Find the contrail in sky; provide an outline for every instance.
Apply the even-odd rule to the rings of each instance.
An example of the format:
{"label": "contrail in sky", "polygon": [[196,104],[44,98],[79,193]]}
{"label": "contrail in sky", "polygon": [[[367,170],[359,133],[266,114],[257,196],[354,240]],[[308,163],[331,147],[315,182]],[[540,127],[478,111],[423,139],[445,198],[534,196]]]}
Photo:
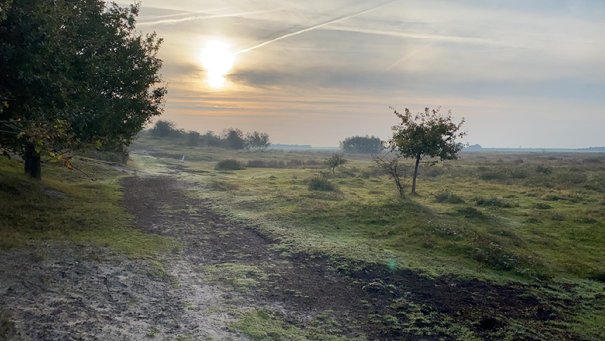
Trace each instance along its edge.
{"label": "contrail in sky", "polygon": [[211,19],[220,18],[233,17],[240,16],[257,14],[266,13],[274,11],[275,10],[264,10],[260,11],[254,11],[244,12],[225,14],[218,14],[204,15],[190,16],[182,18],[170,19],[166,19],[156,20],[138,23],[137,26],[146,26],[167,24],[171,24],[190,21],[197,20]]}
{"label": "contrail in sky", "polygon": [[392,0],[376,6],[369,8],[359,12],[341,17],[334,19],[302,29],[301,30],[282,35],[272,39],[263,42],[248,48],[240,50],[234,53],[235,55],[245,53],[253,50],[270,44],[284,39],[318,29],[322,27],[356,17],[375,10],[391,3],[398,1],[399,0]]}
{"label": "contrail in sky", "polygon": [[138,18],[142,21],[140,23],[150,22],[154,22],[163,19],[178,17],[188,15],[194,15],[204,13],[219,11],[229,9],[229,7],[219,7],[221,8],[209,9],[202,11],[186,11],[174,14],[170,14],[155,16],[145,16],[140,17]]}

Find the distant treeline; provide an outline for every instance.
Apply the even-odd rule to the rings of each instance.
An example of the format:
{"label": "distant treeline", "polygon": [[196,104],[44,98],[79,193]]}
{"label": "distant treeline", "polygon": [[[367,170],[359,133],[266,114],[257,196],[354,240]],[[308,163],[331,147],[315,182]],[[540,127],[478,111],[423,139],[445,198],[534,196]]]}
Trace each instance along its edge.
{"label": "distant treeline", "polygon": [[205,146],[218,147],[232,149],[237,149],[263,150],[270,146],[269,135],[266,133],[254,131],[244,134],[240,129],[234,128],[225,129],[221,135],[216,134],[211,131],[202,134],[196,131],[186,131],[183,129],[176,129],[174,123],[166,120],[159,120],[150,131],[151,136],[159,138],[178,139],[184,141],[187,145],[196,146]]}

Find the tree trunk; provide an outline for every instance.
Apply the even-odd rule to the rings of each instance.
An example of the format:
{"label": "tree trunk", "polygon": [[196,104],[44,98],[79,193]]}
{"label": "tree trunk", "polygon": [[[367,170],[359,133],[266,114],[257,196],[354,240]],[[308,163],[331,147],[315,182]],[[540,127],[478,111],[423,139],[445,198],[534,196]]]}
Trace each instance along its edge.
{"label": "tree trunk", "polygon": [[402,185],[400,180],[397,174],[394,178],[395,180],[396,185],[398,189],[400,198],[404,198],[405,194],[404,190],[404,186]]}
{"label": "tree trunk", "polygon": [[24,173],[32,178],[41,179],[41,161],[39,153],[35,151],[35,146],[30,143],[25,146],[24,161]]}
{"label": "tree trunk", "polygon": [[416,182],[419,166],[419,164],[421,157],[420,155],[417,155],[416,158],[415,166],[413,176],[412,190],[411,192],[412,194],[416,194]]}

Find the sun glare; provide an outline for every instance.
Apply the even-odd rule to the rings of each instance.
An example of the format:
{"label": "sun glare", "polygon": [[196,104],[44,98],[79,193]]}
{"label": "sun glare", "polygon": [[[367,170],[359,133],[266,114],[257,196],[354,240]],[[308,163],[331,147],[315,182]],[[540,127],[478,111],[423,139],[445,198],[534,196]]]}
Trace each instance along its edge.
{"label": "sun glare", "polygon": [[225,76],[233,66],[235,56],[231,52],[227,43],[218,40],[214,40],[207,43],[201,51],[201,61],[206,73],[206,81],[209,86],[216,89],[224,87],[226,82]]}

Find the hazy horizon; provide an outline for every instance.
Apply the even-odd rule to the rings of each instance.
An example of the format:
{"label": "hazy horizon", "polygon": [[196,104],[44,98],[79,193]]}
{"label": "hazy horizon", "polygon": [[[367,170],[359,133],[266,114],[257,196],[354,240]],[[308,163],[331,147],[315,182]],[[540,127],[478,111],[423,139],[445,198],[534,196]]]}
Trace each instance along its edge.
{"label": "hazy horizon", "polygon": [[453,3],[446,1],[259,1],[252,3],[240,0],[214,1],[176,1],[144,0],[137,26],[145,32],[155,31],[165,39],[160,55],[164,62],[163,75],[168,87],[165,114],[160,118],[175,122],[180,129],[217,132],[230,127],[268,132],[273,143],[308,144],[319,147],[333,147],[346,137],[356,135],[374,135],[386,140],[397,121],[389,107],[403,110],[406,106],[416,113],[427,106],[451,109],[455,118],[465,117],[466,142],[487,147],[579,148],[605,145],[601,129],[605,124],[602,95],[605,91],[605,45],[600,42],[605,34],[605,3],[594,1],[497,1],[493,2],[467,1]]}

